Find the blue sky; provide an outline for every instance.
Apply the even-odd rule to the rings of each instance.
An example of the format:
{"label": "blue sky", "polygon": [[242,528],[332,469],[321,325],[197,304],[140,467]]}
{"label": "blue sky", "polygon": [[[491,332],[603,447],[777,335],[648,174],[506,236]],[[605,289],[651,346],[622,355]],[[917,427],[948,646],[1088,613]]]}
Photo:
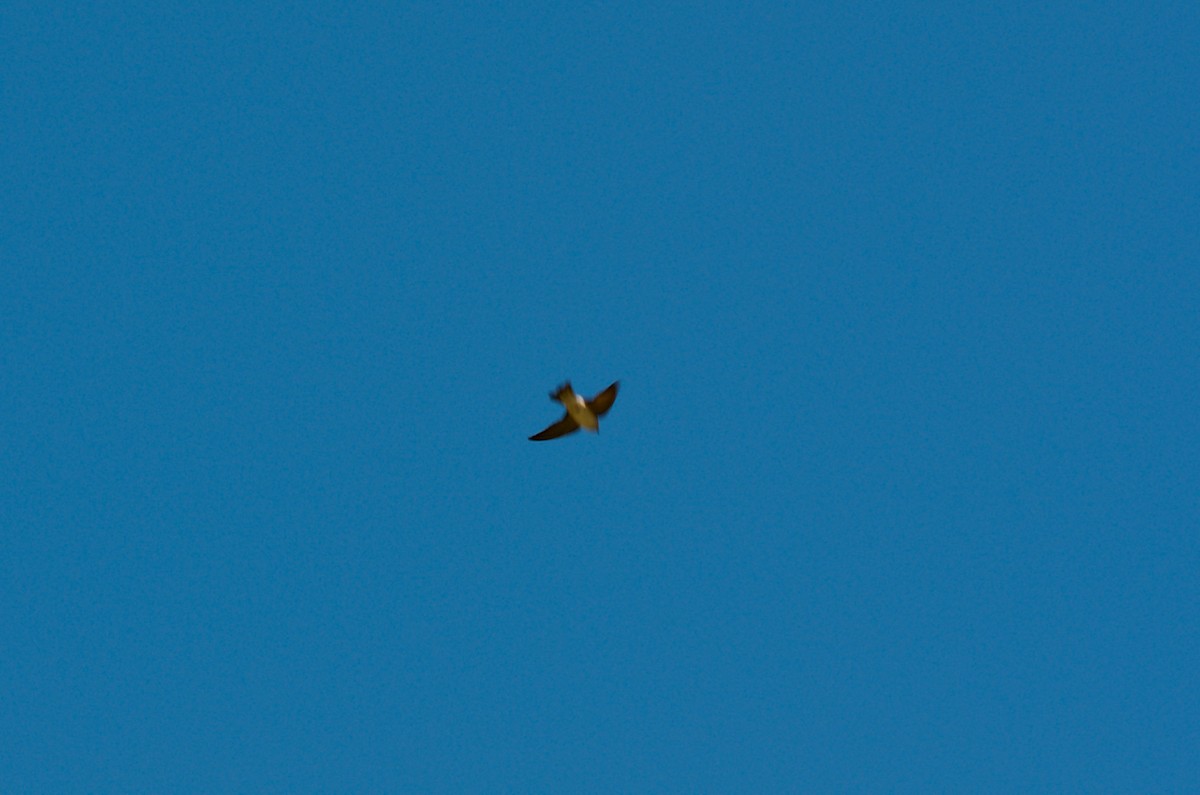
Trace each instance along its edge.
{"label": "blue sky", "polygon": [[[1200,11],[1194,3],[1003,4],[921,3],[536,4],[134,3],[70,6],[16,2],[1,12],[3,73],[0,478],[0,788],[7,792],[1177,792],[1200,787],[1200,429],[1196,408],[1200,346]],[[545,394],[565,378],[589,394],[620,378],[623,391],[600,431],[535,445],[525,439],[560,415]]]}

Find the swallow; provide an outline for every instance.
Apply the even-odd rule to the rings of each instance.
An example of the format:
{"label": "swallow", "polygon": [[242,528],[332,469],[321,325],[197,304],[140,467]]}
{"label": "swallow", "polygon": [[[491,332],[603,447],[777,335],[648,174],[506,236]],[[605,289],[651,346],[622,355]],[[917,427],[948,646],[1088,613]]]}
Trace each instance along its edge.
{"label": "swallow", "polygon": [[616,399],[619,382],[615,382],[589,400],[575,393],[569,381],[550,393],[551,400],[562,404],[566,410],[564,417],[540,432],[530,437],[530,441],[540,441],[554,439],[571,433],[582,427],[598,433],[599,420],[611,407]]}

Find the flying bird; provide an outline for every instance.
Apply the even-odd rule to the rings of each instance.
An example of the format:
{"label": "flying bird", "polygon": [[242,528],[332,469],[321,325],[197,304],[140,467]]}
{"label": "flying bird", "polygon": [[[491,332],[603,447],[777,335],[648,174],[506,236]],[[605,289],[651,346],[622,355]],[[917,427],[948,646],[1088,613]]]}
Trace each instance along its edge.
{"label": "flying bird", "polygon": [[562,403],[566,411],[564,417],[540,432],[530,437],[530,441],[541,441],[553,439],[572,433],[582,427],[598,433],[599,420],[612,406],[616,398],[619,382],[615,382],[589,400],[575,393],[569,381],[568,381],[549,395],[552,401]]}

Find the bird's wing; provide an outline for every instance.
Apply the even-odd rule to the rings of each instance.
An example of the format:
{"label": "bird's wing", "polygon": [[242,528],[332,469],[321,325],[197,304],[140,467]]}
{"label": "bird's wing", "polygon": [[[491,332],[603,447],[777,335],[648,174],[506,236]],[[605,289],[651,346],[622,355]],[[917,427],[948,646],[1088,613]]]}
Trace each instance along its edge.
{"label": "bird's wing", "polygon": [[603,415],[611,408],[616,398],[619,385],[619,382],[615,382],[587,402],[588,408],[598,417]]}
{"label": "bird's wing", "polygon": [[579,426],[569,415],[565,415],[562,419],[529,438],[532,441],[540,441],[554,439],[578,430]]}

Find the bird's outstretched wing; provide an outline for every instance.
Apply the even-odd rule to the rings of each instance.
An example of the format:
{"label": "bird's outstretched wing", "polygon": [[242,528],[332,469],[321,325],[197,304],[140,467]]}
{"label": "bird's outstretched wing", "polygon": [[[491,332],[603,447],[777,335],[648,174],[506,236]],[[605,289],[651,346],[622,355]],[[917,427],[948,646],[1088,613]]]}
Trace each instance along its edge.
{"label": "bird's outstretched wing", "polygon": [[529,438],[532,441],[540,441],[554,439],[565,435],[579,429],[579,425],[568,415],[564,415],[562,419]]}
{"label": "bird's outstretched wing", "polygon": [[619,382],[615,382],[588,401],[587,406],[597,417],[601,416],[609,410],[615,401],[618,392]]}

